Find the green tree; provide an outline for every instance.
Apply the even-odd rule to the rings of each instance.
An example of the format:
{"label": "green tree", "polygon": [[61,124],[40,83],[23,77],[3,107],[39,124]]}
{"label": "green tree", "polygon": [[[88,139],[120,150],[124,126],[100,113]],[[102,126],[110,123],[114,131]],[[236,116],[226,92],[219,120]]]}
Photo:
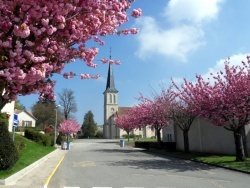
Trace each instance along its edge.
{"label": "green tree", "polygon": [[96,133],[97,127],[97,125],[95,121],[94,120],[94,116],[91,110],[87,112],[84,117],[84,121],[82,125],[82,128],[83,136],[88,138],[90,137],[94,137]]}
{"label": "green tree", "polygon": [[[43,129],[47,126],[51,125],[54,126],[55,122],[56,114],[55,110],[56,108],[56,104],[53,102],[37,102],[37,103],[33,105],[31,109],[32,110],[32,114],[37,118],[36,124],[38,128],[39,127]],[[59,124],[62,118],[62,116],[60,112],[60,109],[57,109],[58,123]]]}
{"label": "green tree", "polygon": [[8,129],[8,121],[5,115],[6,114],[0,113],[0,153],[0,170],[6,170],[11,168],[14,166],[18,159],[18,152],[15,146],[13,141],[10,136]]}
{"label": "green tree", "polygon": [[21,110],[26,110],[26,107],[19,101],[21,100],[17,100],[15,101],[15,105],[14,109]]}

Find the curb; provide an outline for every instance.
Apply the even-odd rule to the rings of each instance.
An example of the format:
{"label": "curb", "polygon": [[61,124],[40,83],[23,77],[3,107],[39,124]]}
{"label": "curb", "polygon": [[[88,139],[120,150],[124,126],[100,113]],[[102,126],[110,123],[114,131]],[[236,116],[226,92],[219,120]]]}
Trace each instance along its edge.
{"label": "curb", "polygon": [[5,179],[0,179],[0,185],[14,185],[17,181],[23,177],[32,170],[37,167],[51,156],[58,152],[59,149],[55,149],[57,150],[53,151],[42,158],[36,161],[25,168],[19,171]]}

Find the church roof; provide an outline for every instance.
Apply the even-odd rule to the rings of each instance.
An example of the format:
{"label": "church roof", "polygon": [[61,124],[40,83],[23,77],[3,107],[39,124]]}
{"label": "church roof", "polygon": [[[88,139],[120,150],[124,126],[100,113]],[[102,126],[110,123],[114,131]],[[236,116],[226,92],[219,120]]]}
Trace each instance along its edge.
{"label": "church roof", "polygon": [[105,93],[106,91],[113,92],[118,92],[118,91],[115,87],[114,78],[112,66],[112,64],[109,64],[108,76],[107,79],[106,88]]}
{"label": "church roof", "polygon": [[121,115],[125,114],[126,112],[127,111],[133,107],[118,107],[118,111],[117,114],[118,116]]}

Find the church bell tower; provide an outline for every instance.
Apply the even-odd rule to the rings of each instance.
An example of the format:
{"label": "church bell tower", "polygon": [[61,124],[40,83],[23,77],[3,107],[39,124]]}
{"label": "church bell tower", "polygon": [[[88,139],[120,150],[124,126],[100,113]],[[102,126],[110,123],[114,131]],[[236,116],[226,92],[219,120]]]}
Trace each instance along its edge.
{"label": "church bell tower", "polygon": [[110,139],[115,138],[120,138],[120,130],[114,123],[114,118],[116,114],[118,111],[118,91],[115,87],[114,79],[113,70],[112,64],[109,64],[108,74],[107,78],[106,89],[103,94],[104,94],[104,117],[103,134],[104,138]]}

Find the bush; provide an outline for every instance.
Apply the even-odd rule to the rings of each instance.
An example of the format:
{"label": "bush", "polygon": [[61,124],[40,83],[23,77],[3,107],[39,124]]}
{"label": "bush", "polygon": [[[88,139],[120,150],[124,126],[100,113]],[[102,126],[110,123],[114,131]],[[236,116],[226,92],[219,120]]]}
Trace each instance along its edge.
{"label": "bush", "polygon": [[103,131],[99,130],[96,132],[96,133],[95,137],[98,138],[103,138]]}
{"label": "bush", "polygon": [[7,125],[8,125],[4,119],[2,115],[1,114],[0,123],[0,144],[0,170],[6,170],[10,169],[14,166],[18,159],[18,152],[15,146],[13,141],[10,136]]}
{"label": "bush", "polygon": [[176,149],[176,143],[174,142],[146,142],[136,141],[135,143],[135,147],[139,148],[143,148],[148,150],[153,149],[164,149],[168,151],[175,151]]}
{"label": "bush", "polygon": [[7,127],[8,130],[8,123],[9,125],[8,117],[6,116],[9,116],[5,113],[1,113],[0,111],[0,121],[4,123],[3,124]]}
{"label": "bush", "polygon": [[23,150],[26,146],[24,140],[20,137],[22,136],[17,135],[19,136],[16,135],[15,137],[14,144],[18,152],[19,159],[21,155]]}
{"label": "bush", "polygon": [[66,141],[66,136],[63,136],[62,133],[59,133],[59,134],[56,140],[56,144],[61,145],[62,140],[63,141]]}
{"label": "bush", "polygon": [[[129,133],[129,138],[142,138],[142,135],[130,134]],[[124,134],[123,133],[122,138],[128,138],[128,134]]]}
{"label": "bush", "polygon": [[33,129],[25,129],[25,136],[26,138],[31,140],[41,145],[46,146],[51,146],[52,142],[52,137],[50,135],[42,134],[38,132],[37,132]]}

